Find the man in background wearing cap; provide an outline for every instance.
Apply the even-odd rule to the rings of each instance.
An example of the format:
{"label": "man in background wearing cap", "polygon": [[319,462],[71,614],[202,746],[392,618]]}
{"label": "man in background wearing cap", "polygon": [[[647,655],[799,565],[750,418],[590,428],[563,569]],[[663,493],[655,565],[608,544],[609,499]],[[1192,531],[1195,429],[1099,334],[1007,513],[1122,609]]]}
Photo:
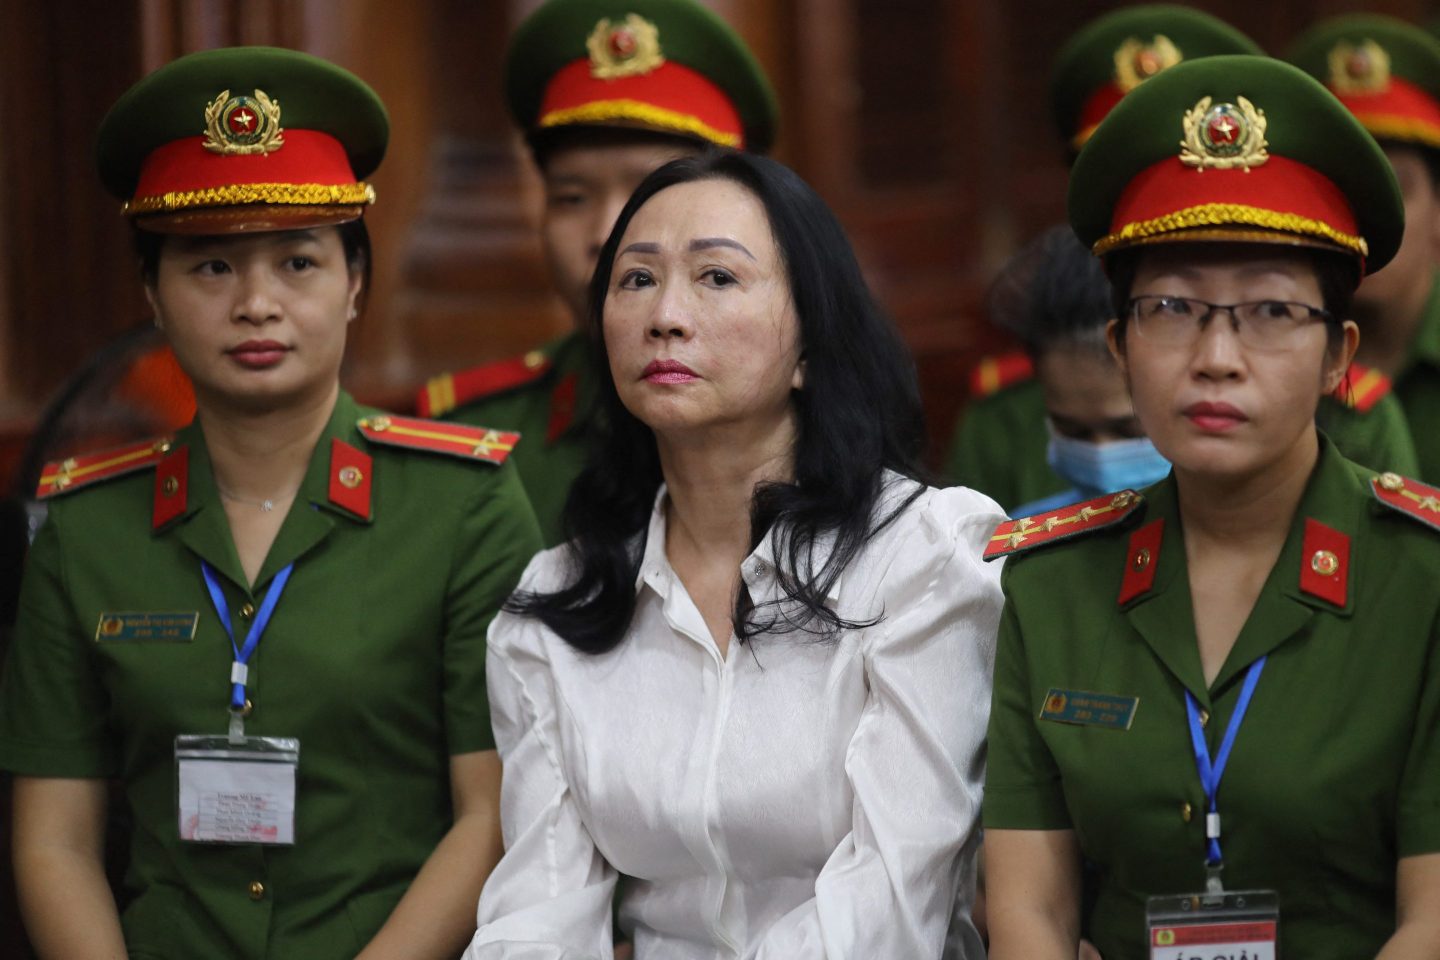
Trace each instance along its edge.
{"label": "man in background wearing cap", "polygon": [[1358,356],[1375,370],[1369,376],[1394,381],[1394,390],[1405,410],[1418,454],[1418,476],[1430,481],[1440,480],[1440,274],[1436,274],[1440,253],[1440,42],[1418,27],[1384,16],[1353,15],[1322,22],[1298,39],[1289,59],[1326,84],[1382,146],[1395,171],[1405,202],[1406,228],[1399,254],[1385,269],[1365,280],[1356,295],[1355,310],[1363,332]]}
{"label": "man in background wearing cap", "polygon": [[[1121,9],[1091,21],[1064,44],[1053,65],[1050,88],[1051,108],[1070,163],[1104,116],[1141,82],[1182,60],[1229,53],[1262,53],[1256,44],[1239,31],[1208,14],[1181,6],[1154,4]],[[1074,486],[1048,464],[1049,433],[1046,428],[1047,409],[1041,378],[1037,378],[1033,352],[1026,350],[983,358],[971,375],[970,399],[953,436],[945,471],[949,480],[985,492],[1008,510],[1068,491]]]}
{"label": "man in background wearing cap", "polygon": [[692,0],[550,0],[520,25],[511,43],[505,70],[506,96],[514,121],[523,130],[544,183],[545,201],[541,238],[554,287],[575,322],[574,331],[521,357],[434,377],[421,391],[416,404],[422,415],[519,431],[525,439],[514,457],[549,546],[562,540],[561,513],[571,484],[584,462],[586,430],[596,388],[587,313],[589,281],[600,249],[622,207],[641,180],[664,163],[712,144],[764,152],[773,140],[776,110],[773,92],[749,50],[723,19]]}
{"label": "man in background wearing cap", "polygon": [[[1207,14],[1181,6],[1147,5],[1119,10],[1096,19],[1074,35],[1058,53],[1051,77],[1051,102],[1057,125],[1071,161],[1109,111],[1146,79],[1179,62],[1223,54],[1261,54],[1259,47],[1237,30]],[[1047,407],[1031,354],[1019,352],[982,360],[971,380],[972,403],[956,431],[946,473],[955,482],[980,489],[1009,509],[1060,493],[1073,485],[1049,466],[1049,434],[1045,425]],[[1348,389],[1322,403],[1318,422],[1348,458],[1387,470],[1419,472],[1408,423],[1385,378],[1356,365],[1351,371]],[[1108,455],[1103,442],[1091,451],[1098,459]]]}

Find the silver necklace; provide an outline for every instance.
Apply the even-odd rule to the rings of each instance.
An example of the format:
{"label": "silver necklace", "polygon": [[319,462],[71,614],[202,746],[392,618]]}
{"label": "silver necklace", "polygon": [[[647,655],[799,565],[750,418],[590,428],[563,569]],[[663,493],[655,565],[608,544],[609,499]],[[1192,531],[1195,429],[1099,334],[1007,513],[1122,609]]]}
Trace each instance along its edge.
{"label": "silver necklace", "polygon": [[292,499],[298,492],[298,487],[293,491],[281,497],[260,499],[243,497],[225,489],[217,484],[217,488],[224,499],[239,503],[258,507],[263,512],[272,512],[277,501],[284,502]]}

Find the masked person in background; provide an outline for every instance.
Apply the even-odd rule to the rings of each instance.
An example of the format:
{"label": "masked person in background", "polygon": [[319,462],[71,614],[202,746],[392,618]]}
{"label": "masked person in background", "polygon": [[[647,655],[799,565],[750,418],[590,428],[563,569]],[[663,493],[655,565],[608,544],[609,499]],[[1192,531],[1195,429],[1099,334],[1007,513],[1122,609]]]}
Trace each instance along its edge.
{"label": "masked person in background", "polygon": [[[1207,956],[1435,958],[1440,938],[1440,629],[1440,490],[1347,460],[1316,426],[1317,407],[1342,381],[1361,334],[1348,312],[1358,279],[1394,256],[1405,223],[1396,179],[1375,141],[1317,81],[1273,58],[1233,56],[1181,64],[1146,83],[1106,117],[1073,166],[1068,213],[1079,238],[1105,259],[1115,301],[1107,336],[1146,432],[1173,467],[1161,483],[1001,524],[985,555],[1006,558],[984,804],[990,943],[993,960],[1073,960],[1082,933],[1110,960]],[[1092,864],[1093,902],[1087,904],[1081,862]]]}
{"label": "masked person in background", "polygon": [[[1150,80],[1176,65],[1211,56],[1262,53],[1254,42],[1231,26],[1204,12],[1174,5],[1158,4],[1122,8],[1097,18],[1075,34],[1057,54],[1051,73],[1050,92],[1053,116],[1071,162],[1110,111]],[[971,380],[972,400],[957,428],[945,471],[950,480],[983,491],[1010,508],[1065,492],[1072,484],[1050,466],[1048,436],[1044,424],[1044,396],[1029,352],[983,359]],[[1335,395],[1322,399],[1317,422],[1345,456],[1374,467],[1414,476],[1420,469],[1404,411],[1383,380],[1356,364]]]}
{"label": "masked person in background", "polygon": [[1106,345],[1104,331],[1113,311],[1109,284],[1099,263],[1079,241],[1067,224],[1048,229],[1006,264],[987,297],[991,321],[1026,345],[1044,401],[1049,438],[1046,461],[1055,474],[1071,484],[1066,490],[1014,507],[1012,514],[1020,517],[1127,488],[1142,488],[1162,479],[1170,466],[1144,435],[1119,370]]}

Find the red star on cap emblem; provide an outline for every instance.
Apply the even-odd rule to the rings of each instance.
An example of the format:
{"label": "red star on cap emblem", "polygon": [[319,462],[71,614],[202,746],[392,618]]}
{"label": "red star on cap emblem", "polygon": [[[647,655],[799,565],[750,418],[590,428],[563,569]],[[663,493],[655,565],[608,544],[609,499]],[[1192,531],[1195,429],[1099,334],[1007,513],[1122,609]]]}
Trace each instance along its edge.
{"label": "red star on cap emblem", "polygon": [[627,29],[620,29],[613,30],[608,41],[612,52],[620,60],[628,59],[635,54],[637,47],[637,41],[633,33]]}
{"label": "red star on cap emblem", "polygon": [[1210,121],[1208,133],[1212,143],[1229,145],[1235,143],[1239,132],[1239,125],[1229,116],[1222,114]]}
{"label": "red star on cap emblem", "polygon": [[255,115],[244,108],[232,114],[230,118],[230,127],[238,133],[246,133],[250,132],[255,122]]}

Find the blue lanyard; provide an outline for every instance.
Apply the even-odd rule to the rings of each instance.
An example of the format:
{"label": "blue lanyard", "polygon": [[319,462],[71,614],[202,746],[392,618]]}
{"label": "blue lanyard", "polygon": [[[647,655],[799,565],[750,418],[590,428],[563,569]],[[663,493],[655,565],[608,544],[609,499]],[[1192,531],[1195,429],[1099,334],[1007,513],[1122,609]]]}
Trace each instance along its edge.
{"label": "blue lanyard", "polygon": [[245,706],[248,672],[248,662],[269,622],[293,569],[293,561],[276,574],[256,614],[242,647],[236,645],[227,602],[215,571],[207,562],[202,561],[202,571],[217,615],[231,642],[234,655],[231,672],[231,710],[239,713]]}
{"label": "blue lanyard", "polygon": [[1249,706],[1267,657],[1260,657],[1247,671],[1237,703],[1226,730],[1217,756],[1213,765],[1200,720],[1198,704],[1193,695],[1186,690],[1186,704],[1191,738],[1200,779],[1207,800],[1206,832],[1207,842],[1206,864],[1212,868],[1218,868],[1222,862],[1220,843],[1220,818],[1217,806],[1218,789],[1240,727]]}

